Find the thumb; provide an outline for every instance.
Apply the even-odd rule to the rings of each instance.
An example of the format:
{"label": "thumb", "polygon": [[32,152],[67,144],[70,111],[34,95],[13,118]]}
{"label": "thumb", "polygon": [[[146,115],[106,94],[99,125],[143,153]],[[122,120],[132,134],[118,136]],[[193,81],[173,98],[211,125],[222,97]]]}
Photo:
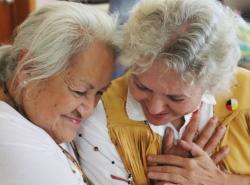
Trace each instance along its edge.
{"label": "thumb", "polygon": [[179,140],[181,141],[179,143],[182,148],[188,152],[194,157],[198,157],[204,155],[205,152],[197,145],[194,143],[189,143],[183,140]]}
{"label": "thumb", "polygon": [[165,131],[162,142],[162,154],[168,154],[168,151],[173,147],[174,143],[174,136],[173,132],[171,128],[166,128]]}

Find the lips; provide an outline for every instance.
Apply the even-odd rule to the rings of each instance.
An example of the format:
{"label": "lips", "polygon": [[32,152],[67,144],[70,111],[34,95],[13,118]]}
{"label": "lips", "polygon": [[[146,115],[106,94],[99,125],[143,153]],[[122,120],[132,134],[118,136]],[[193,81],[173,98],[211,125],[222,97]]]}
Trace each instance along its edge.
{"label": "lips", "polygon": [[148,111],[148,113],[150,117],[159,121],[164,118],[164,117],[168,115],[168,113],[158,114],[150,114]]}
{"label": "lips", "polygon": [[156,124],[157,125],[165,123],[169,121],[169,116],[171,116],[170,112],[164,112],[157,114],[151,114],[146,106],[143,106],[144,112],[146,117],[152,124]]}
{"label": "lips", "polygon": [[80,126],[81,120],[80,118],[69,116],[65,115],[63,116],[74,124],[78,126]]}
{"label": "lips", "polygon": [[161,114],[149,114],[153,117],[157,117],[155,118],[159,117],[159,118],[167,115],[167,113],[163,113]]}

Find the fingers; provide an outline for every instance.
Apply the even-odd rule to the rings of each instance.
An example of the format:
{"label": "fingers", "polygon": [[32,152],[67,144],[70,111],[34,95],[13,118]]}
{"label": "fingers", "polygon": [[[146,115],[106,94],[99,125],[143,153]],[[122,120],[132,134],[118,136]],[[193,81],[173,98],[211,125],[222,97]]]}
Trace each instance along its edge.
{"label": "fingers", "polygon": [[197,145],[193,143],[189,143],[183,140],[182,139],[179,143],[182,148],[191,153],[193,157],[198,157],[204,155],[204,151]]}
{"label": "fingers", "polygon": [[152,172],[167,173],[173,173],[182,175],[183,173],[183,172],[182,168],[174,166],[152,166],[154,167],[149,167],[148,170],[148,172]]}
{"label": "fingers", "polygon": [[180,185],[178,184],[168,182],[158,182],[153,185]]}
{"label": "fingers", "polygon": [[174,143],[174,135],[172,129],[168,128],[166,128],[164,136],[162,142],[162,154],[167,154],[168,151],[173,147]]}
{"label": "fingers", "polygon": [[211,157],[215,164],[217,164],[221,162],[225,157],[225,156],[229,154],[230,150],[231,149],[227,146],[222,147],[219,151],[220,152],[217,152],[211,156]]}
{"label": "fingers", "polygon": [[220,142],[222,138],[223,138],[226,131],[226,127],[222,124],[220,125],[216,128],[216,129],[214,133],[207,144],[206,145],[204,149],[204,151],[206,151],[209,155],[213,153],[213,152],[216,148]]}
{"label": "fingers", "polygon": [[181,156],[169,155],[152,155],[148,157],[148,162],[151,163],[156,163],[162,165],[172,165],[182,167],[184,166],[188,159],[187,158],[179,157]]}
{"label": "fingers", "polygon": [[198,138],[195,143],[201,148],[204,148],[207,143],[212,136],[218,125],[218,119],[216,117],[212,117],[208,122],[205,127],[200,134]]}
{"label": "fingers", "polygon": [[[222,124],[221,123],[218,127],[219,122],[217,118],[215,117],[214,117],[210,119],[206,126],[201,133],[196,141],[196,144],[201,148],[209,155],[211,155],[218,145],[223,137],[226,131],[226,127]],[[219,160],[220,160],[225,157],[226,154],[224,152],[228,151],[221,150],[223,151],[214,157]]]}
{"label": "fingers", "polygon": [[197,131],[198,131],[198,126],[200,118],[200,109],[199,109],[193,113],[192,116],[192,117],[185,130],[182,137],[182,140],[184,140],[188,142],[192,142],[195,136]]}
{"label": "fingers", "polygon": [[176,174],[163,173],[155,172],[149,172],[148,174],[148,178],[161,181],[165,181],[164,185],[180,184],[184,184],[185,180],[186,181],[184,177],[182,175]]}

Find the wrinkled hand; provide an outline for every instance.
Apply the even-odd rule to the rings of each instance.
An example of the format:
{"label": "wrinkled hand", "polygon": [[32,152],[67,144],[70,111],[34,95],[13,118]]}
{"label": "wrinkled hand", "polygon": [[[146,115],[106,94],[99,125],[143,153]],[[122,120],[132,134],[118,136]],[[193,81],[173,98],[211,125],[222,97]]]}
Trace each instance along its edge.
{"label": "wrinkled hand", "polygon": [[[197,136],[200,117],[200,112],[199,110],[195,112],[194,112],[192,117],[188,125],[185,130],[181,139],[190,143],[194,142],[209,155],[213,159],[216,164],[220,162],[227,154],[229,148],[227,147],[222,148],[220,151],[211,156],[212,153],[215,149],[224,135],[226,130],[224,125],[219,123],[218,119],[215,117],[211,118],[208,122],[205,127],[200,134],[198,134]],[[189,152],[185,151],[181,146],[177,144],[176,146],[174,143],[174,138],[173,131],[169,128],[165,129],[165,134],[163,138],[162,145],[162,154],[170,154],[185,157],[191,157]]]}
{"label": "wrinkled hand", "polygon": [[159,155],[151,156],[147,159],[152,163],[156,163],[156,166],[149,167],[148,172],[148,177],[153,180],[157,180],[161,181],[154,184],[157,185],[171,185],[175,184],[182,185],[223,185],[226,177],[224,173],[218,169],[212,160],[207,153],[202,150],[199,146],[193,143],[189,143],[183,140],[179,142],[179,143],[182,148],[186,151],[192,154],[193,158],[189,158],[172,155]]}

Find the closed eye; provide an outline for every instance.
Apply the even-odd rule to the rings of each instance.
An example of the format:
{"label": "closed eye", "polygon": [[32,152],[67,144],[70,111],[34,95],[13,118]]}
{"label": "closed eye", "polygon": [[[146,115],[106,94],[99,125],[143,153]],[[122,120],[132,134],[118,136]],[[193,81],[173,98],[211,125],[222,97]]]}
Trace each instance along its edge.
{"label": "closed eye", "polygon": [[106,92],[109,87],[110,87],[111,83],[109,83],[109,84],[102,88],[98,91],[96,92],[96,96],[101,96]]}
{"label": "closed eye", "polygon": [[139,84],[135,82],[136,85],[138,89],[142,90],[143,91],[152,91],[150,89],[146,87],[141,84]]}
{"label": "closed eye", "polygon": [[183,97],[169,96],[168,96],[169,99],[174,102],[182,102],[186,99]]}
{"label": "closed eye", "polygon": [[78,91],[73,91],[73,93],[74,93],[78,96],[86,96],[87,92],[88,91],[82,91],[84,92]]}
{"label": "closed eye", "polygon": [[98,91],[96,94],[96,96],[102,96],[104,92],[102,91]]}
{"label": "closed eye", "polygon": [[68,87],[69,91],[71,91],[75,96],[79,97],[86,96],[87,95],[87,91],[85,91],[73,90],[69,85]]}

